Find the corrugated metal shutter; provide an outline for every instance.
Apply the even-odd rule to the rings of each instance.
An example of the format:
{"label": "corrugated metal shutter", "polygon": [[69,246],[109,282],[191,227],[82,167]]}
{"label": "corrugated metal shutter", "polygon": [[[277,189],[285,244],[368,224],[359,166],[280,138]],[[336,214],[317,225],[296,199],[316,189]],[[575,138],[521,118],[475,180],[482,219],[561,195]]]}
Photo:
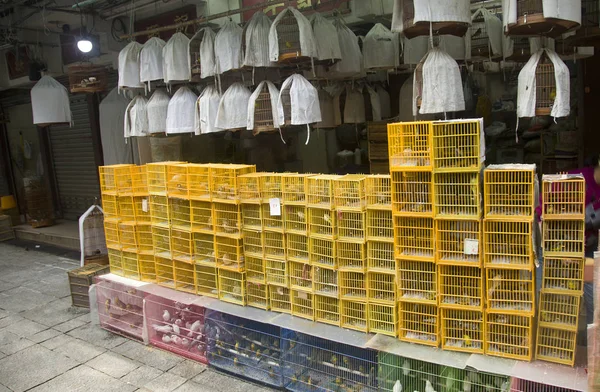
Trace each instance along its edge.
{"label": "corrugated metal shutter", "polygon": [[98,176],[95,162],[87,99],[85,94],[72,95],[70,100],[72,114],[73,126],[50,126],[50,135],[51,149],[61,206],[64,219],[75,220],[94,203],[95,198],[99,198],[100,193]]}

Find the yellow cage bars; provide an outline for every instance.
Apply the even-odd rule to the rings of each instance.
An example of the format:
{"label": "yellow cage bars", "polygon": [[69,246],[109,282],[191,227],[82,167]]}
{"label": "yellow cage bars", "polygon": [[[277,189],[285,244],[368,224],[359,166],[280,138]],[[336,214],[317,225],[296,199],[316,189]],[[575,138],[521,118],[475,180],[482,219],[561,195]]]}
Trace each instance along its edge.
{"label": "yellow cage bars", "polygon": [[543,327],[566,330],[577,332],[579,317],[581,297],[566,294],[540,293],[540,305],[538,323],[539,327]]}
{"label": "yellow cage bars", "polygon": [[396,262],[394,256],[394,244],[389,242],[367,241],[367,271],[391,274],[395,276],[396,270]]}
{"label": "yellow cage bars", "polygon": [[196,294],[210,297],[217,298],[218,296],[218,271],[216,267],[209,266],[203,265],[195,264],[196,290]]}
{"label": "yellow cage bars", "polygon": [[310,264],[321,267],[336,269],[338,265],[337,263],[336,242],[332,240],[326,239],[309,237],[309,256]]}
{"label": "yellow cage bars", "polygon": [[337,237],[339,240],[364,242],[367,236],[366,223],[366,212],[348,211],[337,211]]}
{"label": "yellow cage bars", "polygon": [[432,155],[432,122],[404,122],[398,123],[388,124],[388,143],[390,167],[392,171],[397,170],[409,171],[410,170],[431,170],[433,162]]}
{"label": "yellow cage bars", "polygon": [[206,201],[210,201],[211,199],[210,187],[211,183],[210,178],[211,168],[211,164],[189,164],[187,167],[188,184],[189,200]]}
{"label": "yellow cage bars", "polygon": [[122,253],[120,249],[111,248],[107,243],[107,249],[110,269],[111,273],[121,276],[123,275],[123,266]]}
{"label": "yellow cage bars", "polygon": [[481,191],[480,176],[479,172],[443,172],[434,174],[434,191],[435,195],[434,200],[434,213],[437,218],[470,219],[479,219],[481,216]]}
{"label": "yellow cage bars", "polygon": [[149,198],[149,205],[150,209],[151,221],[152,225],[158,225],[166,227],[170,227],[169,201],[168,197],[164,196],[151,194]]}
{"label": "yellow cage bars", "polygon": [[102,194],[102,208],[104,213],[105,219],[120,220],[119,209],[118,195],[106,194]]}
{"label": "yellow cage bars", "polygon": [[434,262],[435,237],[434,226],[434,220],[431,218],[424,218],[404,217],[394,216],[395,254],[396,258],[419,261]]}
{"label": "yellow cage bars", "polygon": [[252,281],[247,281],[246,285],[247,295],[247,305],[253,307],[262,309],[267,310],[269,309],[269,299],[268,286],[264,283]]}
{"label": "yellow cage bars", "polygon": [[168,199],[169,207],[168,205],[169,219],[172,228],[180,230],[191,231],[191,216],[190,201],[185,199],[173,198],[169,197]]}
{"label": "yellow cage bars", "polygon": [[248,230],[244,229],[243,232],[243,242],[244,256],[246,257],[250,256],[262,258],[264,255],[264,248],[265,244],[264,233],[259,231]]}
{"label": "yellow cage bars", "polygon": [[196,265],[197,264],[208,266],[216,267],[215,237],[211,234],[201,233],[193,233],[193,254]]}
{"label": "yellow cage bars", "polygon": [[340,302],[340,320],[341,318],[340,327],[350,329],[362,332],[368,332],[368,323],[367,325],[368,313],[366,302],[356,302],[342,299]]}
{"label": "yellow cage bars", "polygon": [[482,242],[482,229],[480,220],[459,220],[435,219],[436,243],[436,263],[440,264],[474,266],[481,266],[483,258],[482,254],[483,249],[479,247]]}
{"label": "yellow cage bars", "polygon": [[188,231],[179,230],[175,229],[171,229],[171,249],[172,259],[192,264],[194,261],[194,254],[195,256],[194,247],[193,234]]}
{"label": "yellow cage bars", "polygon": [[174,271],[175,289],[181,291],[192,293],[196,294],[196,281],[194,264],[186,262],[179,260],[174,260],[173,263],[174,267]]}
{"label": "yellow cage bars", "polygon": [[292,261],[289,261],[289,267],[290,287],[295,290],[307,291],[312,292],[313,290],[313,268],[311,265]]}
{"label": "yellow cage bars", "polygon": [[318,208],[308,207],[308,230],[311,237],[321,237],[331,239],[335,239],[337,234],[337,219],[338,215],[334,210]]}
{"label": "yellow cage bars", "polygon": [[433,217],[433,208],[434,190],[432,172],[391,172],[391,179],[392,208],[394,215],[425,217]]}
{"label": "yellow cage bars", "polygon": [[132,169],[136,166],[129,164],[119,164],[121,165],[100,166],[99,169],[100,189],[102,194],[107,194],[114,195],[132,193]]}
{"label": "yellow cage bars", "polygon": [[283,260],[265,259],[266,282],[270,285],[280,286],[285,287],[289,287],[289,279],[288,262]]}
{"label": "yellow cage bars", "polygon": [[341,176],[333,175],[316,175],[306,178],[306,188],[307,203],[309,207],[314,207],[326,209],[332,209],[335,207],[334,198],[333,182]]}
{"label": "yellow cage bars", "polygon": [[118,227],[119,229],[119,239],[121,247],[123,251],[136,252],[138,251],[138,245],[137,226],[133,223],[128,222],[126,223],[119,223]]}
{"label": "yellow cage bars", "polygon": [[433,166],[434,171],[446,171],[455,172],[469,170],[473,170],[477,171],[483,163],[483,154],[481,142],[481,133],[482,119],[476,119],[474,120],[466,120],[444,121],[434,122],[432,126],[433,152],[434,161]]}
{"label": "yellow cage bars", "polygon": [[337,263],[339,271],[355,271],[362,272],[366,271],[367,263],[367,251],[365,243],[357,242],[350,242],[336,241],[336,247]]}
{"label": "yellow cage bars", "polygon": [[244,259],[246,268],[247,276],[247,280],[257,283],[266,283],[266,270],[265,261],[263,257],[250,256],[245,253]]}
{"label": "yellow cage bars", "polygon": [[274,173],[262,172],[260,179],[260,187],[262,199],[262,203],[269,203],[271,199],[276,198],[282,200],[282,179],[284,175],[281,173]]}
{"label": "yellow cage bars", "polygon": [[237,203],[240,201],[240,197],[239,193],[240,189],[239,176],[256,172],[256,167],[252,165],[218,164],[212,164],[210,173],[211,187],[210,186],[212,200],[216,202],[225,203]]}
{"label": "yellow cage bars", "polygon": [[221,269],[220,268],[218,275],[218,298],[222,301],[244,306],[246,305],[246,277],[244,272],[239,272]]}
{"label": "yellow cage bars", "polygon": [[152,283],[156,283],[156,276],[155,255],[148,253],[142,253],[138,255],[138,259],[140,272],[140,279],[144,282]]}
{"label": "yellow cage bars", "polygon": [[283,233],[284,232],[283,215],[271,215],[271,211],[269,202],[261,204],[262,222],[262,228],[265,230]]}
{"label": "yellow cage bars", "polygon": [[104,223],[104,230],[106,243],[107,247],[110,247],[116,249],[121,249],[121,243],[119,234],[119,222],[115,221],[105,220]]}
{"label": "yellow cage bars", "polygon": [[439,329],[439,322],[438,309],[436,305],[421,304],[417,303],[400,302],[398,306],[399,308],[399,318],[398,331],[399,339],[403,341],[438,347],[440,338]]}
{"label": "yellow cage bars", "polygon": [[122,276],[128,278],[136,280],[140,280],[140,272],[138,255],[134,250],[133,252],[127,251],[122,251],[122,258],[123,272]]}
{"label": "yellow cage bars", "polygon": [[368,300],[370,303],[391,304],[395,304],[397,291],[396,284],[396,279],[394,275],[376,272],[367,272],[367,280]]}
{"label": "yellow cage bars", "polygon": [[388,174],[382,174],[378,175],[371,175],[366,177],[365,182],[365,189],[367,201],[367,208],[372,209],[376,209],[391,210],[392,203],[391,198],[391,176]]}
{"label": "yellow cage bars", "polygon": [[476,267],[452,265],[438,265],[438,294],[440,307],[452,309],[456,309],[475,310],[482,311],[484,306],[484,273],[482,268]]}
{"label": "yellow cage bars", "polygon": [[214,233],[213,206],[211,202],[198,200],[190,200],[190,208],[191,230],[194,232],[212,234]]}
{"label": "yellow cage bars", "polygon": [[258,231],[262,231],[263,227],[262,210],[262,206],[259,204],[247,204],[243,203],[241,207],[242,217],[242,228],[246,229]]}
{"label": "yellow cage bars", "polygon": [[398,332],[398,313],[396,304],[367,303],[368,311],[368,331],[371,333],[378,333],[389,336],[396,337]]}
{"label": "yellow cage bars", "polygon": [[155,256],[156,280],[158,285],[170,288],[175,288],[174,268],[174,264],[172,259],[167,257]]}
{"label": "yellow cage bars", "polygon": [[167,166],[167,193],[169,197],[185,199],[189,200],[189,185],[188,172],[189,164],[173,164]]}
{"label": "yellow cage bars", "polygon": [[266,231],[264,234],[264,253],[265,257],[280,260],[286,260],[285,245],[285,235],[281,233],[275,232],[270,232]]}
{"label": "yellow cage bars", "polygon": [[560,174],[558,175],[544,175],[542,178],[542,216],[544,220],[553,219],[570,219],[575,220],[579,219],[583,220],[585,217],[585,181],[582,175]]}
{"label": "yellow cage bars", "polygon": [[239,184],[239,193],[240,199],[242,203],[251,204],[258,204],[262,202],[261,185],[261,178],[263,173],[252,173],[243,175],[238,178]]}
{"label": "yellow cage bars", "polygon": [[164,258],[171,258],[171,243],[170,239],[171,233],[170,229],[160,226],[154,226],[153,224],[152,229],[152,238],[155,255]]}
{"label": "yellow cage bars", "polygon": [[118,209],[120,221],[125,222],[134,223],[136,222],[136,218],[134,200],[133,196],[118,196]]}
{"label": "yellow cage bars", "polygon": [[486,295],[487,309],[488,313],[493,312],[507,314],[530,315],[534,315],[535,309],[535,291],[534,272],[527,270],[508,269],[486,268]]}
{"label": "yellow cage bars", "polygon": [[485,330],[485,323],[482,311],[452,309],[440,308],[441,330],[441,345],[444,350],[483,354],[484,352]]}
{"label": "yellow cage bars", "polygon": [[483,231],[484,243],[483,247],[485,268],[502,268],[533,269],[534,265],[533,226],[533,220],[523,221],[508,221],[484,219],[484,227]]}
{"label": "yellow cage bars", "polygon": [[132,187],[132,196],[148,196],[147,173],[146,165],[139,165],[131,167]]}
{"label": "yellow cage bars", "polygon": [[168,180],[169,178],[168,171],[169,166],[173,165],[177,165],[184,164],[184,162],[178,162],[176,161],[170,162],[165,162],[150,163],[146,164],[147,179],[148,191],[150,195],[168,196]]}
{"label": "yellow cage bars", "polygon": [[286,254],[288,260],[303,263],[310,263],[309,254],[309,243],[308,236],[290,233],[291,234],[286,234]]}
{"label": "yellow cage bars", "polygon": [[398,299],[402,301],[408,301],[410,302],[437,305],[437,267],[434,263],[402,260],[397,260],[397,277]]}
{"label": "yellow cage bars", "polygon": [[336,326],[340,326],[340,310],[339,299],[327,296],[315,294],[314,297],[314,309],[315,321]]}
{"label": "yellow cage bars", "polygon": [[533,356],[533,316],[527,316],[511,314],[495,313],[486,312],[486,338],[484,342],[485,346],[485,353],[489,355],[512,359],[530,361]]}
{"label": "yellow cage bars", "polygon": [[391,210],[367,209],[366,216],[366,239],[370,241],[378,241],[393,242],[394,236],[392,212]]}
{"label": "yellow cage bars", "polygon": [[323,296],[327,296],[337,298],[339,298],[338,281],[338,272],[332,269],[329,269],[316,266],[313,266],[313,281],[314,293]]}
{"label": "yellow cage bars", "polygon": [[307,191],[306,184],[306,179],[313,175],[309,174],[289,173],[284,173],[282,177],[282,201],[284,205],[289,205],[293,204],[298,205],[306,205],[306,195]]}
{"label": "yellow cage bars", "polygon": [[484,193],[485,203],[484,212],[486,218],[505,219],[529,219],[533,218],[536,204],[535,193],[537,179],[536,174],[535,165],[509,164],[511,165],[491,165],[484,169]]}
{"label": "yellow cage bars", "polygon": [[366,179],[365,175],[354,174],[350,174],[339,177],[333,181],[334,199],[335,208],[339,211],[361,211],[365,209],[367,204],[366,191]]}
{"label": "yellow cage bars", "polygon": [[579,220],[550,220],[544,219],[542,233],[543,241],[544,257],[583,257],[585,248],[585,222],[583,219]]}
{"label": "yellow cage bars", "polygon": [[579,295],[583,295],[583,283],[585,263],[585,258],[557,258],[545,257],[543,263],[543,274],[542,291],[547,293]]}
{"label": "yellow cage bars", "polygon": [[151,223],[151,218],[149,202],[149,198],[146,194],[146,196],[134,196],[133,198],[135,218],[136,223]]}
{"label": "yellow cage bars", "polygon": [[540,326],[538,327],[536,351],[536,359],[545,361],[573,366],[575,362],[575,356],[577,344],[577,332],[573,331]]}
{"label": "yellow cage bars", "polygon": [[339,282],[338,280],[340,295],[340,299],[345,300],[349,300],[355,302],[366,302],[368,298],[367,295],[367,283],[366,274],[361,272],[354,272],[338,271]]}
{"label": "yellow cage bars", "polygon": [[307,218],[308,214],[307,207],[300,205],[286,205],[282,207],[283,213],[284,227],[284,231],[287,233],[301,234],[306,235],[308,231],[308,222]]}
{"label": "yellow cage bars", "polygon": [[241,207],[239,204],[213,203],[213,210],[215,233],[222,236],[227,236],[233,238],[241,238],[242,232],[242,218]]}
{"label": "yellow cage bars", "polygon": [[233,271],[242,272],[244,268],[243,247],[241,239],[234,238],[217,235],[215,238],[215,250],[217,265],[220,269],[225,269]]}
{"label": "yellow cage bars", "polygon": [[304,291],[292,290],[290,291],[291,297],[291,314],[294,316],[304,318],[309,320],[314,321],[314,294]]}
{"label": "yellow cage bars", "polygon": [[290,289],[285,287],[277,286],[269,286],[269,292],[270,306],[272,311],[283,313],[291,313],[291,296]]}

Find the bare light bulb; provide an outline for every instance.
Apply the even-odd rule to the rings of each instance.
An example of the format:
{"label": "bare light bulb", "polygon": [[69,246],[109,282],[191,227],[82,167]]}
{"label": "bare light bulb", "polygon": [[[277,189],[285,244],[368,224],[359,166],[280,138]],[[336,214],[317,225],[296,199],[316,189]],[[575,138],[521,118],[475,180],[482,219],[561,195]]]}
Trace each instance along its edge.
{"label": "bare light bulb", "polygon": [[84,53],[88,53],[93,49],[93,45],[91,41],[89,39],[85,38],[81,38],[77,43],[77,46],[80,51]]}

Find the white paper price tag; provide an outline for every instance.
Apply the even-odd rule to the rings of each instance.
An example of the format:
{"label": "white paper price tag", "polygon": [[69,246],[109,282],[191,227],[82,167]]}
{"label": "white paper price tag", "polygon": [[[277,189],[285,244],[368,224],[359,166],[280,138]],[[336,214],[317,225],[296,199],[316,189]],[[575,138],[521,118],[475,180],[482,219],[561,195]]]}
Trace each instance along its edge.
{"label": "white paper price tag", "polygon": [[271,198],[270,200],[269,198],[270,210],[270,215],[273,216],[281,216],[281,206],[280,199],[278,198]]}
{"label": "white paper price tag", "polygon": [[142,211],[144,212],[148,212],[149,208],[148,210],[148,199],[143,199],[142,202]]}
{"label": "white paper price tag", "polygon": [[478,255],[479,253],[479,241],[476,239],[471,239],[465,238],[464,243],[464,254],[467,255]]}
{"label": "white paper price tag", "polygon": [[299,291],[296,293],[298,294],[298,298],[303,299],[308,299],[308,297],[307,293],[306,293]]}

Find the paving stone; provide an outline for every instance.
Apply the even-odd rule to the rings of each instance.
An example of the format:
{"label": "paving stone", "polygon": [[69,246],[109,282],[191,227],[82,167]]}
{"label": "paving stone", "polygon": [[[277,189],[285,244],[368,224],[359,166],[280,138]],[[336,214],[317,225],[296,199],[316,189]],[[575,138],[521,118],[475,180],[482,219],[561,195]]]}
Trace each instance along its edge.
{"label": "paving stone", "polygon": [[19,336],[18,340],[10,344],[0,347],[0,351],[6,355],[11,355],[28,347],[35,345],[36,344],[32,341],[25,338],[20,338]]}
{"label": "paving stone", "polygon": [[176,389],[175,392],[210,392],[214,391],[214,388],[196,383],[190,380],[185,383]]}
{"label": "paving stone", "polygon": [[10,325],[6,327],[6,331],[7,330],[19,336],[24,337],[28,337],[36,334],[47,329],[47,327],[43,325],[26,319],[23,319]]}
{"label": "paving stone", "polygon": [[107,349],[111,349],[125,342],[127,340],[122,337],[106,331],[93,324],[87,324],[68,332],[68,335]]}
{"label": "paving stone", "polygon": [[121,378],[121,381],[133,385],[137,387],[142,387],[150,381],[163,374],[162,371],[152,367],[145,365],[143,365],[138,368],[132,371],[128,374]]}
{"label": "paving stone", "polygon": [[239,379],[217,372],[211,369],[208,369],[192,379],[192,381],[205,387],[210,387],[213,391],[226,392],[244,392],[271,391],[271,389],[267,388],[243,381]]}
{"label": "paving stone", "polygon": [[133,341],[129,341],[113,350],[129,358],[163,371],[167,371],[175,366],[179,363],[184,361],[184,358],[170,353],[147,346],[141,344]]}
{"label": "paving stone", "polygon": [[77,391],[112,392],[112,391],[127,392],[131,392],[135,390],[135,386],[126,384],[121,381],[85,365],[81,365],[31,390],[33,392]]}
{"label": "paving stone", "polygon": [[28,339],[36,343],[41,343],[62,334],[58,331],[50,328],[44,331],[42,331],[36,334],[29,337]]}
{"label": "paving stone", "polygon": [[0,298],[0,308],[10,311],[24,311],[32,309],[56,299],[55,297],[49,296],[24,287],[18,287],[13,289],[2,292]]}
{"label": "paving stone", "polygon": [[11,390],[1,384],[0,385],[0,392],[11,392]]}
{"label": "paving stone", "polygon": [[0,319],[1,319],[10,315],[10,314],[12,314],[7,311],[6,310],[0,309]]}
{"label": "paving stone", "polygon": [[104,373],[116,378],[121,378],[141,365],[140,364],[115,353],[107,352],[100,355],[86,363],[89,366]]}
{"label": "paving stone", "polygon": [[78,339],[74,339],[69,341],[64,344],[57,347],[54,351],[60,352],[66,356],[79,362],[84,363],[100,355],[106,351],[106,349],[98,347],[86,342],[82,341]]}
{"label": "paving stone", "polygon": [[156,378],[145,385],[144,384],[144,388],[154,392],[169,392],[173,391],[186,382],[185,378],[173,374],[167,373],[163,373],[162,375]]}
{"label": "paving stone", "polygon": [[52,338],[47,340],[39,344],[44,347],[51,350],[57,349],[56,348],[76,339],[72,337],[67,335],[60,334]]}
{"label": "paving stone", "polygon": [[73,319],[64,323],[54,326],[53,328],[61,332],[66,333],[77,328],[87,324],[86,322],[80,320],[74,319]]}
{"label": "paving stone", "polygon": [[4,292],[10,290],[19,286],[19,284],[14,282],[0,280],[0,292]]}
{"label": "paving stone", "polygon": [[4,328],[20,321],[24,318],[20,316],[15,314],[11,314],[1,319],[0,320],[0,328]]}
{"label": "paving stone", "polygon": [[118,353],[130,359],[139,360],[140,356],[147,355],[148,347],[136,341],[132,340],[128,340],[121,344],[111,349],[112,352]]}
{"label": "paving stone", "polygon": [[79,317],[85,313],[79,308],[72,308],[70,299],[66,301],[62,300],[57,300],[22,313],[20,314],[24,317],[28,319],[50,327],[53,327]]}
{"label": "paving stone", "polygon": [[207,366],[190,360],[185,360],[168,371],[171,373],[187,379],[191,379],[207,369]]}
{"label": "paving stone", "polygon": [[20,337],[4,328],[5,329],[0,329],[0,347],[6,345],[11,344],[19,340]]}

